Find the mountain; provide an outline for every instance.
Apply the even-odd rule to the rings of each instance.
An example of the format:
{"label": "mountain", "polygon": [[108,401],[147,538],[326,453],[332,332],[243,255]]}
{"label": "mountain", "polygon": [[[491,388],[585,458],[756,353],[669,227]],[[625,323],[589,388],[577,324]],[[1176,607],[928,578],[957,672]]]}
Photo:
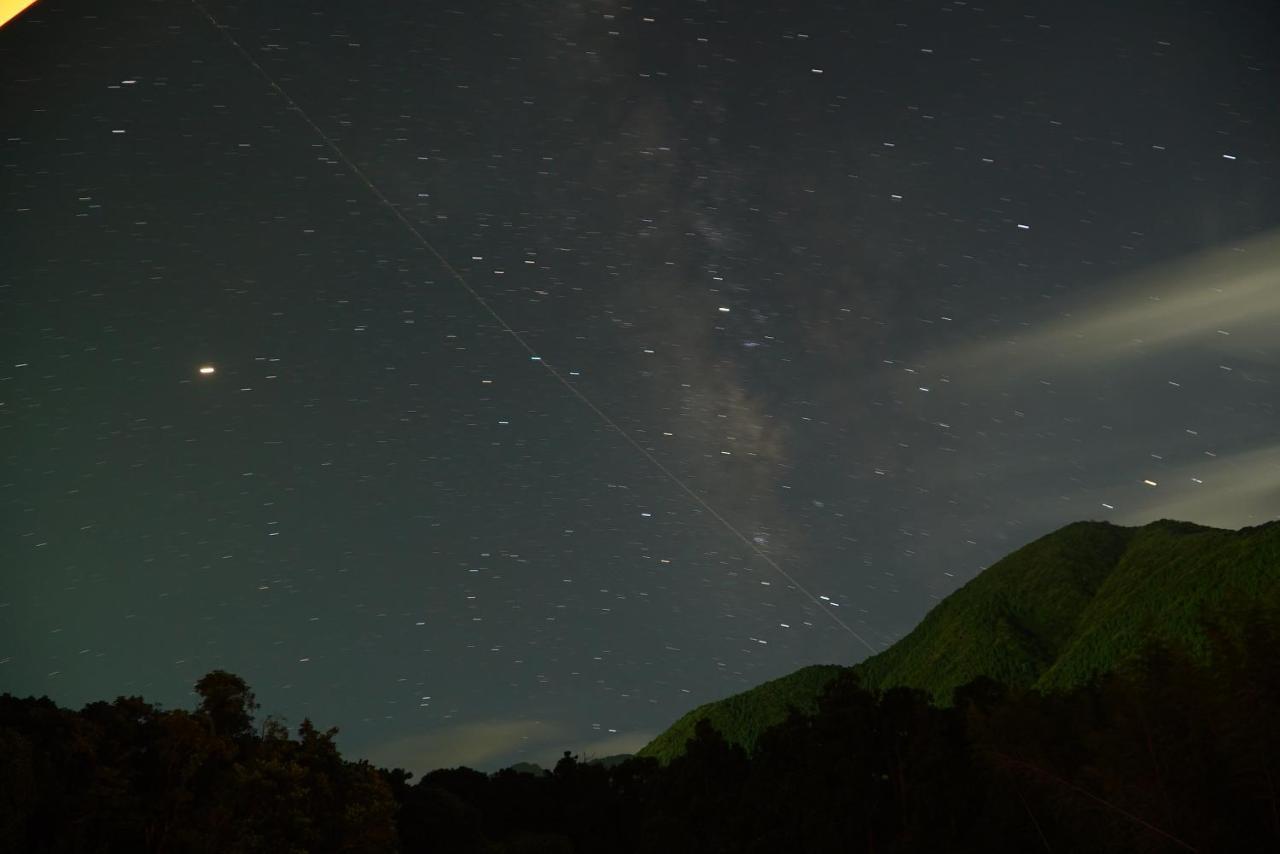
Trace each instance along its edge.
{"label": "mountain", "polygon": [[632,758],[633,754],[621,753],[623,754],[614,754],[597,758],[592,758],[585,760],[584,764],[591,766],[598,766],[606,769],[610,769],[622,764]]}
{"label": "mountain", "polygon": [[[852,667],[866,687],[881,691],[900,685],[929,691],[938,705],[950,705],[953,689],[984,675],[1009,685],[1046,691],[1071,689],[1130,660],[1148,640],[1161,639],[1201,656],[1208,647],[1196,621],[1203,608],[1215,613],[1238,603],[1252,603],[1280,613],[1280,521],[1232,532],[1172,520],[1162,520],[1131,529],[1102,522],[1076,522],[1038,539],[997,562],[935,606],[914,630],[888,649]],[[666,761],[682,753],[699,720],[706,719],[730,742],[752,749],[761,732],[786,718],[789,706],[811,714],[825,685],[845,668],[837,664],[807,667],[737,695],[693,709],[637,753]]]}
{"label": "mountain", "polygon": [[531,775],[536,777],[540,777],[544,774],[548,773],[543,767],[535,763],[527,762],[518,762],[508,767],[506,770],[521,774]]}
{"label": "mountain", "polygon": [[817,711],[817,701],[827,683],[846,668],[839,665],[812,665],[730,697],[702,705],[687,713],[640,750],[637,755],[657,758],[664,762],[683,752],[685,744],[693,736],[698,722],[706,718],[728,741],[753,749],[758,736],[771,726],[785,720],[791,706],[809,715]]}

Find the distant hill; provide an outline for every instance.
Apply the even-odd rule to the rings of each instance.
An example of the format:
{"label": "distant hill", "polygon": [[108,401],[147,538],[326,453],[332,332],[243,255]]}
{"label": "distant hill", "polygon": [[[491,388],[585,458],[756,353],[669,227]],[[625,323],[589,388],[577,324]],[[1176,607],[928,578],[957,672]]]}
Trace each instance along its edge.
{"label": "distant hill", "polygon": [[784,720],[792,706],[810,715],[817,710],[817,700],[827,683],[846,668],[839,665],[813,665],[760,685],[745,692],[699,706],[683,716],[639,751],[637,755],[657,758],[664,762],[683,752],[685,743],[693,736],[697,723],[705,718],[729,741],[753,749],[758,736],[771,726]]}
{"label": "distant hill", "polygon": [[584,763],[589,766],[599,766],[608,769],[613,768],[623,763],[632,758],[633,754],[624,754],[614,754],[602,757],[586,759]]}
{"label": "distant hill", "polygon": [[[610,769],[632,758],[633,754],[615,754],[597,758],[589,758],[582,760],[582,764],[588,766],[598,766],[606,769]],[[527,762],[518,762],[505,769],[518,773],[539,777],[552,772],[537,763]]]}
{"label": "distant hill", "polygon": [[509,766],[508,770],[517,773],[530,775],[539,777],[548,772],[543,767],[535,763],[527,762],[519,762]]}
{"label": "distant hill", "polygon": [[[1000,560],[935,606],[914,630],[890,648],[852,667],[865,686],[880,691],[899,685],[927,690],[939,705],[950,705],[953,690],[983,674],[1011,686],[1051,690],[1072,688],[1131,659],[1148,640],[1161,639],[1202,656],[1208,647],[1195,621],[1203,609],[1214,610],[1233,602],[1249,602],[1280,612],[1280,521],[1232,532],[1182,522],[1163,520],[1131,529],[1102,522],[1076,522],[1043,537]],[[638,752],[665,762],[682,753],[699,720],[705,718],[730,741],[751,749],[764,729],[785,719],[790,706],[811,714],[824,687],[844,666],[810,666],[742,693],[692,710]]]}

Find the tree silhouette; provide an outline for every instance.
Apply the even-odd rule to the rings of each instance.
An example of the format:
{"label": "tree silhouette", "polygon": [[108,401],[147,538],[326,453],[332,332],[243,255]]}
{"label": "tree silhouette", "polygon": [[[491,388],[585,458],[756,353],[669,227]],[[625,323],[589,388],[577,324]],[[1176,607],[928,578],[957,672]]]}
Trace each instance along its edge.
{"label": "tree silhouette", "polygon": [[194,687],[202,699],[196,712],[210,723],[214,737],[240,739],[252,734],[253,716],[258,707],[253,693],[241,677],[223,670],[214,670],[199,680]]}
{"label": "tree silhouette", "polygon": [[281,852],[551,854],[843,852],[1133,851],[1280,851],[1280,728],[1280,670],[1273,665],[1280,634],[1275,616],[1244,610],[1203,622],[1206,656],[1152,644],[1132,664],[1069,691],[1047,694],[979,679],[954,691],[954,706],[939,709],[925,693],[900,687],[882,693],[865,690],[852,673],[832,680],[813,714],[793,713],[760,736],[749,753],[703,720],[683,754],[666,765],[637,757],[609,767],[565,753],[553,772],[486,774],[466,768],[432,771],[412,786],[410,773],[342,759],[335,743],[336,729],[322,730],[305,719],[293,734],[276,718],[253,731],[254,696],[243,679],[221,670],[200,679],[198,710],[161,710],[134,696],[68,711],[46,699],[0,696],[0,850],[30,852],[179,852],[186,854]]}

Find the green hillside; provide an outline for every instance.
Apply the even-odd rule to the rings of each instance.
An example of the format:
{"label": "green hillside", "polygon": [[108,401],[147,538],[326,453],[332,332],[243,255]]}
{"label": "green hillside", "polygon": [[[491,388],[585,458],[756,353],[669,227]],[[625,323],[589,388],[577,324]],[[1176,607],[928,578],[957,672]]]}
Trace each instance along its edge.
{"label": "green hillside", "polygon": [[730,741],[751,749],[760,733],[785,719],[791,706],[808,713],[816,712],[818,698],[826,684],[838,673],[845,669],[838,665],[812,665],[725,699],[702,705],[687,713],[637,753],[641,756],[652,756],[666,761],[684,751],[685,742],[693,736],[697,721],[705,718]]}
{"label": "green hillside", "polygon": [[[1201,654],[1206,647],[1196,621],[1201,611],[1236,602],[1250,602],[1280,612],[1280,521],[1232,532],[1163,519],[1135,529],[1097,522],[1077,522],[1051,533],[1005,557],[938,604],[911,633],[885,651],[853,666],[866,686],[881,690],[900,685],[925,689],[942,706],[950,703],[953,689],[983,674],[1010,685],[1049,690],[1071,688],[1130,659],[1148,639],[1162,639]],[[789,705],[810,712],[828,681],[843,668],[832,665],[806,668],[743,693],[692,710],[639,752],[666,761],[681,753],[698,720],[705,717],[730,741],[751,748],[762,731],[785,717]]]}

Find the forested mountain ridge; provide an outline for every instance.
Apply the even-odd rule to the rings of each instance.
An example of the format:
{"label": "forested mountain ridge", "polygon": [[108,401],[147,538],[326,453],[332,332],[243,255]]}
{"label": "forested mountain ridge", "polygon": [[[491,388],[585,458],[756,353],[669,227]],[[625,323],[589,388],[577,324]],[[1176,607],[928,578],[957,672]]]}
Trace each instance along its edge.
{"label": "forested mountain ridge", "polygon": [[[998,561],[935,606],[915,629],[887,650],[851,667],[864,687],[878,692],[901,685],[924,690],[940,705],[949,705],[954,689],[984,675],[1008,686],[1046,691],[1073,688],[1132,659],[1148,641],[1165,641],[1202,659],[1207,643],[1198,619],[1203,609],[1213,610],[1231,602],[1253,603],[1268,611],[1280,612],[1280,521],[1233,532],[1165,519],[1139,527],[1122,527],[1103,522],[1075,522],[1038,539]],[[808,667],[739,694],[695,708],[648,744],[638,754],[668,761],[679,753],[704,718],[731,743],[752,749],[762,731],[784,719],[790,706],[812,712],[823,689],[845,667],[827,665]]]}
{"label": "forested mountain ridge", "polygon": [[[1015,553],[941,605],[923,633],[881,671],[883,679],[909,677],[929,660],[930,633],[958,632],[966,645],[987,643],[1006,629],[981,625],[981,619],[1002,618],[1037,640],[991,656],[998,663],[1030,661],[1031,671],[1013,668],[1010,685],[982,675],[950,690],[946,705],[921,688],[862,685],[861,667],[809,667],[720,705],[696,721],[670,760],[642,756],[591,763],[566,752],[553,771],[440,769],[421,776],[342,758],[333,736],[304,719],[293,734],[276,718],[254,721],[258,703],[243,678],[218,670],[197,681],[198,708],[165,710],[134,696],[65,710],[46,698],[0,696],[0,851],[210,854],[242,852],[521,854],[691,854],[753,852],[916,854],[1037,851],[1280,851],[1280,795],[1273,770],[1280,765],[1280,671],[1274,664],[1279,642],[1277,524],[1230,533],[1171,522],[1137,529],[1072,525]],[[741,727],[752,740],[727,740],[719,728]],[[1152,638],[1130,655],[1131,643],[1151,626]],[[1050,676],[1072,687],[1041,692]],[[969,649],[969,667],[991,666]]]}
{"label": "forested mountain ridge", "polygon": [[1273,773],[1280,760],[1280,671],[1273,665],[1280,629],[1275,612],[1233,607],[1203,624],[1210,667],[1175,649],[1152,644],[1126,666],[1070,691],[1045,694],[980,678],[955,690],[953,705],[940,709],[924,691],[899,687],[883,692],[865,691],[851,667],[829,679],[811,714],[795,713],[761,733],[752,752],[727,742],[706,720],[700,721],[683,752],[666,764],[638,756],[607,766],[565,754],[553,771],[439,769],[411,784],[411,773],[342,759],[333,742],[334,730],[320,731],[304,720],[293,737],[272,717],[255,727],[253,692],[235,675],[215,670],[195,686],[203,701],[195,711],[159,709],[135,696],[69,711],[45,699],[0,696],[0,850],[48,854],[284,852],[395,854],[621,854],[739,852],[922,854],[1044,850],[1105,852],[1280,851],[1280,800]]}

